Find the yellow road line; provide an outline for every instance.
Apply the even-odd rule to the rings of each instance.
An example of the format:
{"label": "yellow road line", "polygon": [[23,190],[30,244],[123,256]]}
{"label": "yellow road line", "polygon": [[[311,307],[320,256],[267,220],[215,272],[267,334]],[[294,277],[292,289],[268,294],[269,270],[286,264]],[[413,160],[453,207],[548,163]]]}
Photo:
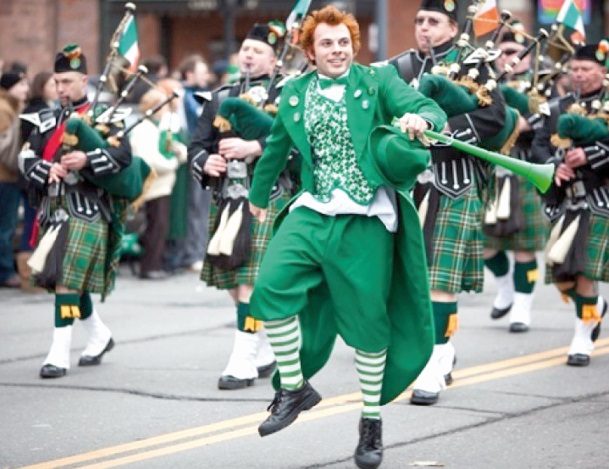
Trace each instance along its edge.
{"label": "yellow road line", "polygon": [[[259,423],[267,417],[268,412],[261,412],[237,418],[166,434],[138,441],[114,446],[55,460],[29,466],[22,469],[45,469],[60,468],[112,457],[149,448],[149,450],[88,465],[76,467],[91,469],[110,468],[154,458],[256,434]],[[564,364],[568,348],[564,347],[538,353],[460,370],[453,373],[455,380],[449,389],[471,385],[535,371]],[[356,410],[361,408],[361,394],[357,392],[325,399],[314,409],[301,415],[292,425],[320,419]],[[593,356],[609,354],[609,338],[597,340]],[[398,402],[409,398],[412,391],[406,391],[393,402]],[[192,440],[180,443],[177,441],[186,439]],[[152,449],[163,445],[168,446]]]}

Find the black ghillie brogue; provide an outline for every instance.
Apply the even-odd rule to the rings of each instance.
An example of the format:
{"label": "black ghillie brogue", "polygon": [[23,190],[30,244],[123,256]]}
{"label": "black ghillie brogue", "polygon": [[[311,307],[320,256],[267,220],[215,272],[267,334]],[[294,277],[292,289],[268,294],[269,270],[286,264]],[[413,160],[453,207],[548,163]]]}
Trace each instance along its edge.
{"label": "black ghillie brogue", "polygon": [[296,420],[300,412],[311,409],[321,401],[321,396],[309,383],[305,381],[304,386],[297,390],[291,390],[281,389],[276,393],[274,398],[267,410],[270,410],[271,414],[258,428],[260,436],[265,436],[276,432],[286,427]]}
{"label": "black ghillie brogue", "polygon": [[115,344],[113,339],[111,337],[107,344],[100,354],[94,356],[84,355],[79,358],[78,366],[93,366],[100,365],[104,354],[109,351],[113,349]]}

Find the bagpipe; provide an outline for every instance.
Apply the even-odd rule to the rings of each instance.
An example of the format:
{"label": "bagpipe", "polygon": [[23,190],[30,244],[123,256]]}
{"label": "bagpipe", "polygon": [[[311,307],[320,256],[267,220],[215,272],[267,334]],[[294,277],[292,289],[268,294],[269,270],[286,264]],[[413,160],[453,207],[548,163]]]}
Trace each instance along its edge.
{"label": "bagpipe", "polygon": [[[287,20],[285,28],[278,20],[268,24],[277,38],[283,42],[278,58],[266,88],[259,86],[250,87],[250,77],[246,70],[244,78],[244,92],[238,97],[227,97],[220,102],[213,124],[218,131],[218,141],[225,138],[236,137],[246,140],[256,140],[266,137],[270,132],[277,107],[273,100],[274,90],[280,81],[302,73],[308,64],[294,66],[302,55],[298,45],[300,27],[311,2],[307,0],[299,0]],[[218,214],[207,249],[207,259],[212,265],[225,270],[233,270],[245,264],[250,256],[253,221],[249,208],[248,197],[254,159],[240,159],[228,160],[226,173],[215,181],[214,187],[218,194],[217,201]]]}

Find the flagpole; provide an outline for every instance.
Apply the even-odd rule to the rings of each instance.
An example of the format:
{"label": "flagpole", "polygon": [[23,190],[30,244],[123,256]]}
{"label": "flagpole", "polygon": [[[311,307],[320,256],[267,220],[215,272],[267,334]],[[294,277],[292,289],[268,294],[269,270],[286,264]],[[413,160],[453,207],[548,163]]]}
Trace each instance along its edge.
{"label": "flagpole", "polygon": [[96,90],[87,114],[92,121],[94,113],[96,107],[102,90],[106,84],[114,61],[118,55],[118,44],[121,32],[122,32],[127,22],[134,14],[136,7],[133,3],[129,2],[125,4],[125,12],[123,17],[119,23],[112,36],[110,43],[110,52],[107,58],[102,74],[100,75]]}

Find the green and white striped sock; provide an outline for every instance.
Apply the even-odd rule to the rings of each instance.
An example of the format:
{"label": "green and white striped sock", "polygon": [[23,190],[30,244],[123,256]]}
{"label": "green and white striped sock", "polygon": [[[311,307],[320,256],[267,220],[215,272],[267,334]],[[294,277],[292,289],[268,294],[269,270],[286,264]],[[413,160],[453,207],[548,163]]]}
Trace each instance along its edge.
{"label": "green and white striped sock", "polygon": [[304,378],[302,374],[299,352],[301,339],[300,334],[300,325],[296,315],[286,319],[275,321],[265,321],[264,326],[272,349],[275,355],[281,382],[281,387],[288,390],[295,390],[301,388],[304,383]]}
{"label": "green and white striped sock", "polygon": [[380,408],[380,401],[382,384],[386,362],[387,348],[380,352],[374,353],[364,352],[360,350],[356,350],[356,367],[359,377],[363,400],[363,407],[362,416],[366,418],[381,419]]}

